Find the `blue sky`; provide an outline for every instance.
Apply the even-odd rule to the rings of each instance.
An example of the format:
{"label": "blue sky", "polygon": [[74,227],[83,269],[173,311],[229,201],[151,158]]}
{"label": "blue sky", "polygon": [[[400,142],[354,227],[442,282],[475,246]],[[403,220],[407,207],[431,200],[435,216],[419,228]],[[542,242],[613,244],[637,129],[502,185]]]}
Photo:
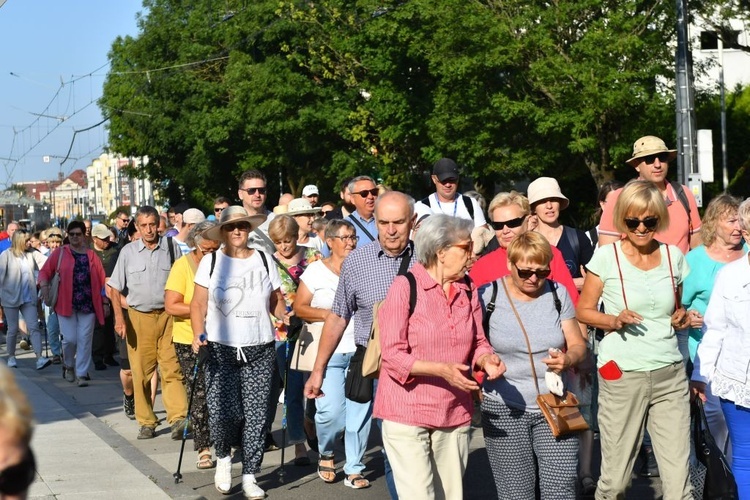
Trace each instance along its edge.
{"label": "blue sky", "polygon": [[[105,123],[88,132],[78,134],[73,142],[74,130],[84,129],[102,121],[102,116],[96,102],[101,95],[103,83],[108,70],[107,55],[116,36],[137,35],[136,13],[143,11],[141,0],[7,0],[0,8],[0,126],[0,189],[13,182],[55,179],[60,171],[65,175],[78,168],[84,169],[103,152],[102,147],[108,142]],[[60,165],[73,143],[69,159]],[[46,155],[50,162],[43,162]]]}

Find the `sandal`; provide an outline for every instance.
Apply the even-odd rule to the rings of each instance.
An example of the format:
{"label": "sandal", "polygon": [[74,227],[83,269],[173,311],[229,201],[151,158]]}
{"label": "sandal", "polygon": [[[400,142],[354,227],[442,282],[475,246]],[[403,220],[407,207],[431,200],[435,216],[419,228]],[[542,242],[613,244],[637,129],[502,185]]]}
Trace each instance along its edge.
{"label": "sandal", "polygon": [[[324,482],[329,483],[335,482],[336,470],[333,456],[325,457],[326,456],[321,456],[318,461],[318,475]],[[330,466],[326,465],[323,465],[323,462],[327,462],[331,464]]]}
{"label": "sandal", "polygon": [[354,474],[347,477],[344,482],[345,486],[355,489],[362,489],[366,488],[370,486],[370,482],[360,474]]}
{"label": "sandal", "polygon": [[212,458],[211,450],[205,450],[200,452],[198,456],[198,460],[196,461],[196,465],[197,469],[202,470],[214,468],[216,464],[215,463]]}

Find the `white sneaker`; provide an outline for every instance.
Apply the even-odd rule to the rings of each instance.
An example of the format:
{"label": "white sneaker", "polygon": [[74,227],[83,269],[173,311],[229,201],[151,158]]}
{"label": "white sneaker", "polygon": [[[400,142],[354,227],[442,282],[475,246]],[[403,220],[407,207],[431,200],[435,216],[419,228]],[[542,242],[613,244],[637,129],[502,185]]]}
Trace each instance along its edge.
{"label": "white sneaker", "polygon": [[230,491],[232,486],[231,461],[231,456],[217,459],[214,481],[216,489],[223,494],[228,494]]}
{"label": "white sneaker", "polygon": [[45,368],[50,365],[52,364],[51,360],[45,357],[41,356],[36,360],[36,368],[37,370],[41,370]]}
{"label": "white sneaker", "polygon": [[71,383],[75,382],[76,376],[73,368],[63,367],[63,375],[64,379]]}
{"label": "white sneaker", "polygon": [[17,367],[17,363],[16,358],[15,356],[9,356],[7,362],[7,366],[11,368],[15,368]]}
{"label": "white sneaker", "polygon": [[265,498],[265,494],[264,490],[259,487],[253,474],[244,474],[242,478],[242,486],[243,492],[246,498],[252,500],[261,500]]}

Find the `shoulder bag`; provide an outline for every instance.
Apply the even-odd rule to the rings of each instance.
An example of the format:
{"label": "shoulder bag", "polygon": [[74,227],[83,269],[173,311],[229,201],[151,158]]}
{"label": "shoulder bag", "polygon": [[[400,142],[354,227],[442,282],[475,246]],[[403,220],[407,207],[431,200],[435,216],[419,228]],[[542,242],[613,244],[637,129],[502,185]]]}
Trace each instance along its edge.
{"label": "shoulder bag", "polygon": [[567,390],[562,397],[551,393],[541,394],[539,390],[538,381],[528,335],[507,288],[505,280],[501,279],[504,290],[521,329],[524,335],[529,355],[536,391],[538,395],[536,401],[550,428],[554,437],[557,437],[585,430],[589,428],[578,408],[579,403],[575,395]]}
{"label": "shoulder bag", "polygon": [[726,458],[710,433],[705,412],[700,398],[696,398],[691,408],[692,418],[692,430],[696,456],[698,460],[705,468],[705,480],[702,498],[709,500],[729,500],[739,498],[736,482]]}
{"label": "shoulder bag", "polygon": [[66,246],[61,246],[59,254],[54,276],[52,278],[50,282],[49,289],[45,303],[51,310],[54,310],[58,299],[58,295],[60,282],[60,267],[63,253]]}
{"label": "shoulder bag", "polygon": [[313,369],[321,339],[323,323],[306,324],[302,328],[297,341],[291,361],[290,368],[298,371],[311,372]]}

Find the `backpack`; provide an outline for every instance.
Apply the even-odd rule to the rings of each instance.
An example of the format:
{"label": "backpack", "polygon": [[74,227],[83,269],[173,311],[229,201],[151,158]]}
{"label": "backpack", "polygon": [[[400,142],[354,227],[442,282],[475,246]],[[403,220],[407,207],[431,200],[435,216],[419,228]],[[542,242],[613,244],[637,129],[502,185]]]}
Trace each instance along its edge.
{"label": "backpack", "polygon": [[690,207],[688,198],[682,185],[673,181],[668,182],[672,187],[676,194],[678,199],[681,203],[686,212],[688,219],[688,223],[689,229],[687,237],[688,237],[688,246],[690,246],[690,241],[693,230],[693,226]]}
{"label": "backpack", "polygon": [[[498,288],[497,280],[492,282],[492,292],[490,301],[486,306],[486,311],[483,320],[483,325],[485,332],[485,336],[489,336],[489,324],[490,318],[495,308],[495,304],[497,296]],[[560,317],[562,305],[557,292],[557,287],[559,286],[555,281],[554,286],[552,280],[547,280],[547,283],[552,293],[555,307]]]}
{"label": "backpack", "polygon": [[[209,273],[209,278],[211,277],[214,271],[215,266],[216,262],[216,252],[211,252],[211,261]],[[268,265],[267,258],[264,251],[257,250],[262,260],[267,273],[269,273],[269,269]]]}
{"label": "backpack", "polygon": [[[472,203],[471,198],[465,195],[460,195],[472,221],[474,220],[474,208]],[[420,201],[422,203],[431,208],[431,205],[429,201],[429,196]]]}

